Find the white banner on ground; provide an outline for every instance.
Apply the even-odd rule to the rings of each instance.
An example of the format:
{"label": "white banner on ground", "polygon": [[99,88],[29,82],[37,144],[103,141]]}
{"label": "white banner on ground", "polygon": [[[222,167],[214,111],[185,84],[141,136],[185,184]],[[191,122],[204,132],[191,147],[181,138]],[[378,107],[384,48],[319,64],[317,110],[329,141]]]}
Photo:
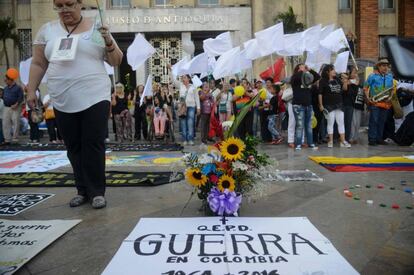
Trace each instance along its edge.
{"label": "white banner on ground", "polygon": [[233,48],[233,46],[230,32],[226,32],[219,35],[215,38],[209,38],[203,41],[203,46],[204,52],[208,54],[209,58],[210,57],[218,56],[229,50]]}
{"label": "white banner on ground", "polygon": [[130,66],[131,66],[133,71],[135,71],[152,55],[157,51],[153,48],[153,47],[145,38],[142,34],[138,33],[135,37],[135,38],[132,44],[128,47],[127,52],[127,61]]}
{"label": "white banner on ground", "polygon": [[283,23],[279,23],[275,25],[268,28],[255,33],[255,36],[257,40],[263,54],[263,56],[265,55],[269,55],[279,50],[283,50],[284,49],[284,45],[283,40],[284,32]]}
{"label": "white banner on ground", "polygon": [[77,224],[81,222],[81,220],[59,220],[37,221],[26,221],[8,220],[0,219],[0,274],[11,275],[32,258],[49,245]]}
{"label": "white banner on ground", "polygon": [[68,160],[66,151],[0,151],[0,174],[9,173],[15,173],[38,172],[44,172],[64,166],[70,164],[69,160]]}
{"label": "white banner on ground", "polygon": [[[29,81],[29,76],[31,63],[32,61],[32,57],[20,62],[19,66],[20,78],[21,82],[25,85],[27,85]],[[41,82],[41,83],[45,83],[47,82],[47,78],[46,74],[45,74]]]}
{"label": "white banner on ground", "polygon": [[278,218],[233,218],[209,217],[207,218],[142,218],[130,234],[123,242],[115,255],[104,271],[103,275],[117,275],[190,274],[198,275],[255,274],[281,275],[288,274],[321,274],[352,275],[358,273],[339,253],[327,238],[322,235],[306,217]]}
{"label": "white banner on ground", "polygon": [[208,55],[205,53],[201,53],[188,62],[182,66],[182,70],[186,72],[188,74],[204,73],[208,71]]}
{"label": "white banner on ground", "polygon": [[337,55],[334,65],[336,73],[345,73],[346,71],[349,58],[349,51],[345,51]]}

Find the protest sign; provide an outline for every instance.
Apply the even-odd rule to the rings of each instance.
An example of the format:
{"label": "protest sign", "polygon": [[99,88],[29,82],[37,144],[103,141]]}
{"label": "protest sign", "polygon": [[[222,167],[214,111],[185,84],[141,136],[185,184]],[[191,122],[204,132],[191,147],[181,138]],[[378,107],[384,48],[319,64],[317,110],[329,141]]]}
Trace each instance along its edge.
{"label": "protest sign", "polygon": [[249,274],[283,275],[288,274],[359,274],[356,270],[344,259],[327,239],[305,217],[281,218],[267,218],[209,217],[207,218],[142,218],[130,234],[124,241],[118,251],[104,271],[103,275],[120,274],[126,275],[131,274],[200,275]]}
{"label": "protest sign", "polygon": [[82,220],[59,220],[37,221],[26,221],[8,220],[0,219],[0,274],[8,275],[12,274],[37,254],[62,235],[80,222]]}
{"label": "protest sign", "polygon": [[17,193],[15,194],[0,194],[0,216],[13,216],[18,214],[45,200],[55,195],[53,194],[31,193]]}

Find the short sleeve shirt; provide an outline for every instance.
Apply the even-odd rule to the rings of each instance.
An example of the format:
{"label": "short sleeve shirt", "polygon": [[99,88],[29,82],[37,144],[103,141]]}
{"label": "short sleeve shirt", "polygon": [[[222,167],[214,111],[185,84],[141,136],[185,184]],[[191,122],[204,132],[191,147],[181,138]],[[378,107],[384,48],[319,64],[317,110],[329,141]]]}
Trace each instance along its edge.
{"label": "short sleeve shirt", "polygon": [[49,63],[47,71],[47,87],[55,109],[60,111],[70,113],[79,112],[84,110],[101,101],[110,101],[110,93],[111,83],[104,64],[105,48],[97,42],[95,42],[96,32],[93,26],[88,31],[78,34],[79,40],[75,59],[70,61],[52,61],[51,58],[55,43],[59,42],[61,38],[67,36],[67,32],[58,20],[47,23],[41,27],[34,41],[34,45],[45,45],[44,54]]}
{"label": "short sleeve shirt", "polygon": [[368,78],[364,85],[365,88],[369,88],[369,93],[371,97],[378,94],[379,93],[392,87],[393,87],[393,78],[392,74],[389,74],[389,73],[385,75],[373,73]]}

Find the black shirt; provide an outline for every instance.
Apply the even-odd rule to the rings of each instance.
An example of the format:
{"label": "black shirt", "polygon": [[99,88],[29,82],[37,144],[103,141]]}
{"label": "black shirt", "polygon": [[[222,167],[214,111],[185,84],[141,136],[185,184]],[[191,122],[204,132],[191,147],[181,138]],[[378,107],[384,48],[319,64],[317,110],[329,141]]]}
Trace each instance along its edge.
{"label": "black shirt", "polygon": [[[302,85],[302,76],[303,72],[302,71],[295,73],[291,78],[291,84],[293,92],[293,98],[292,103],[293,105],[297,105],[310,106],[312,103],[312,95],[310,87],[306,88]],[[311,70],[309,72],[314,76],[314,80],[313,83],[315,83],[320,77],[315,71]]]}
{"label": "black shirt", "polygon": [[125,98],[120,98],[117,96],[115,97],[116,101],[116,105],[114,106],[112,106],[112,110],[113,114],[120,114],[123,110],[128,109],[128,100],[126,96],[123,97]]}
{"label": "black shirt", "polygon": [[278,112],[278,96],[276,95],[274,95],[270,100],[269,106],[270,104],[269,113],[267,114],[272,115],[276,115]]}
{"label": "black shirt", "polygon": [[357,94],[358,94],[359,86],[355,84],[351,83],[349,84],[348,85],[348,90],[343,92],[343,105],[346,106],[354,106],[354,104]]}
{"label": "black shirt", "polygon": [[319,83],[319,92],[321,95],[322,93],[323,105],[328,111],[332,111],[337,109],[341,109],[343,104],[342,91],[342,84],[340,80],[336,79],[330,81],[325,79],[321,79]]}

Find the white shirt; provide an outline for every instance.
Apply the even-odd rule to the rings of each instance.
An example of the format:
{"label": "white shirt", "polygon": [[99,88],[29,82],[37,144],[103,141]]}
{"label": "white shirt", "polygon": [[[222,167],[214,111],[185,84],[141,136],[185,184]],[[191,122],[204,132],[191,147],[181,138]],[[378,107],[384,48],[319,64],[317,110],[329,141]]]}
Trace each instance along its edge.
{"label": "white shirt", "polygon": [[174,80],[174,85],[179,91],[179,95],[180,99],[185,97],[186,106],[189,107],[196,107],[196,109],[200,109],[200,100],[196,87],[195,87],[191,84],[190,83],[187,90],[187,88],[182,82]]}
{"label": "white shirt", "polygon": [[232,106],[232,96],[230,92],[226,92],[228,93],[222,93],[219,99],[219,104],[226,104],[226,106],[227,112],[231,112]]}
{"label": "white shirt", "polygon": [[67,32],[58,20],[55,21],[49,22],[42,26],[35,38],[34,45],[45,45],[45,57],[49,60],[49,64],[47,72],[47,88],[55,108],[60,111],[70,113],[80,112],[88,108],[97,103],[105,100],[110,101],[110,91],[111,83],[104,66],[105,47],[93,41],[92,37],[97,34],[93,27],[89,30],[79,34],[79,40],[75,59],[71,61],[51,61],[54,44],[59,42],[61,37],[67,37]]}

